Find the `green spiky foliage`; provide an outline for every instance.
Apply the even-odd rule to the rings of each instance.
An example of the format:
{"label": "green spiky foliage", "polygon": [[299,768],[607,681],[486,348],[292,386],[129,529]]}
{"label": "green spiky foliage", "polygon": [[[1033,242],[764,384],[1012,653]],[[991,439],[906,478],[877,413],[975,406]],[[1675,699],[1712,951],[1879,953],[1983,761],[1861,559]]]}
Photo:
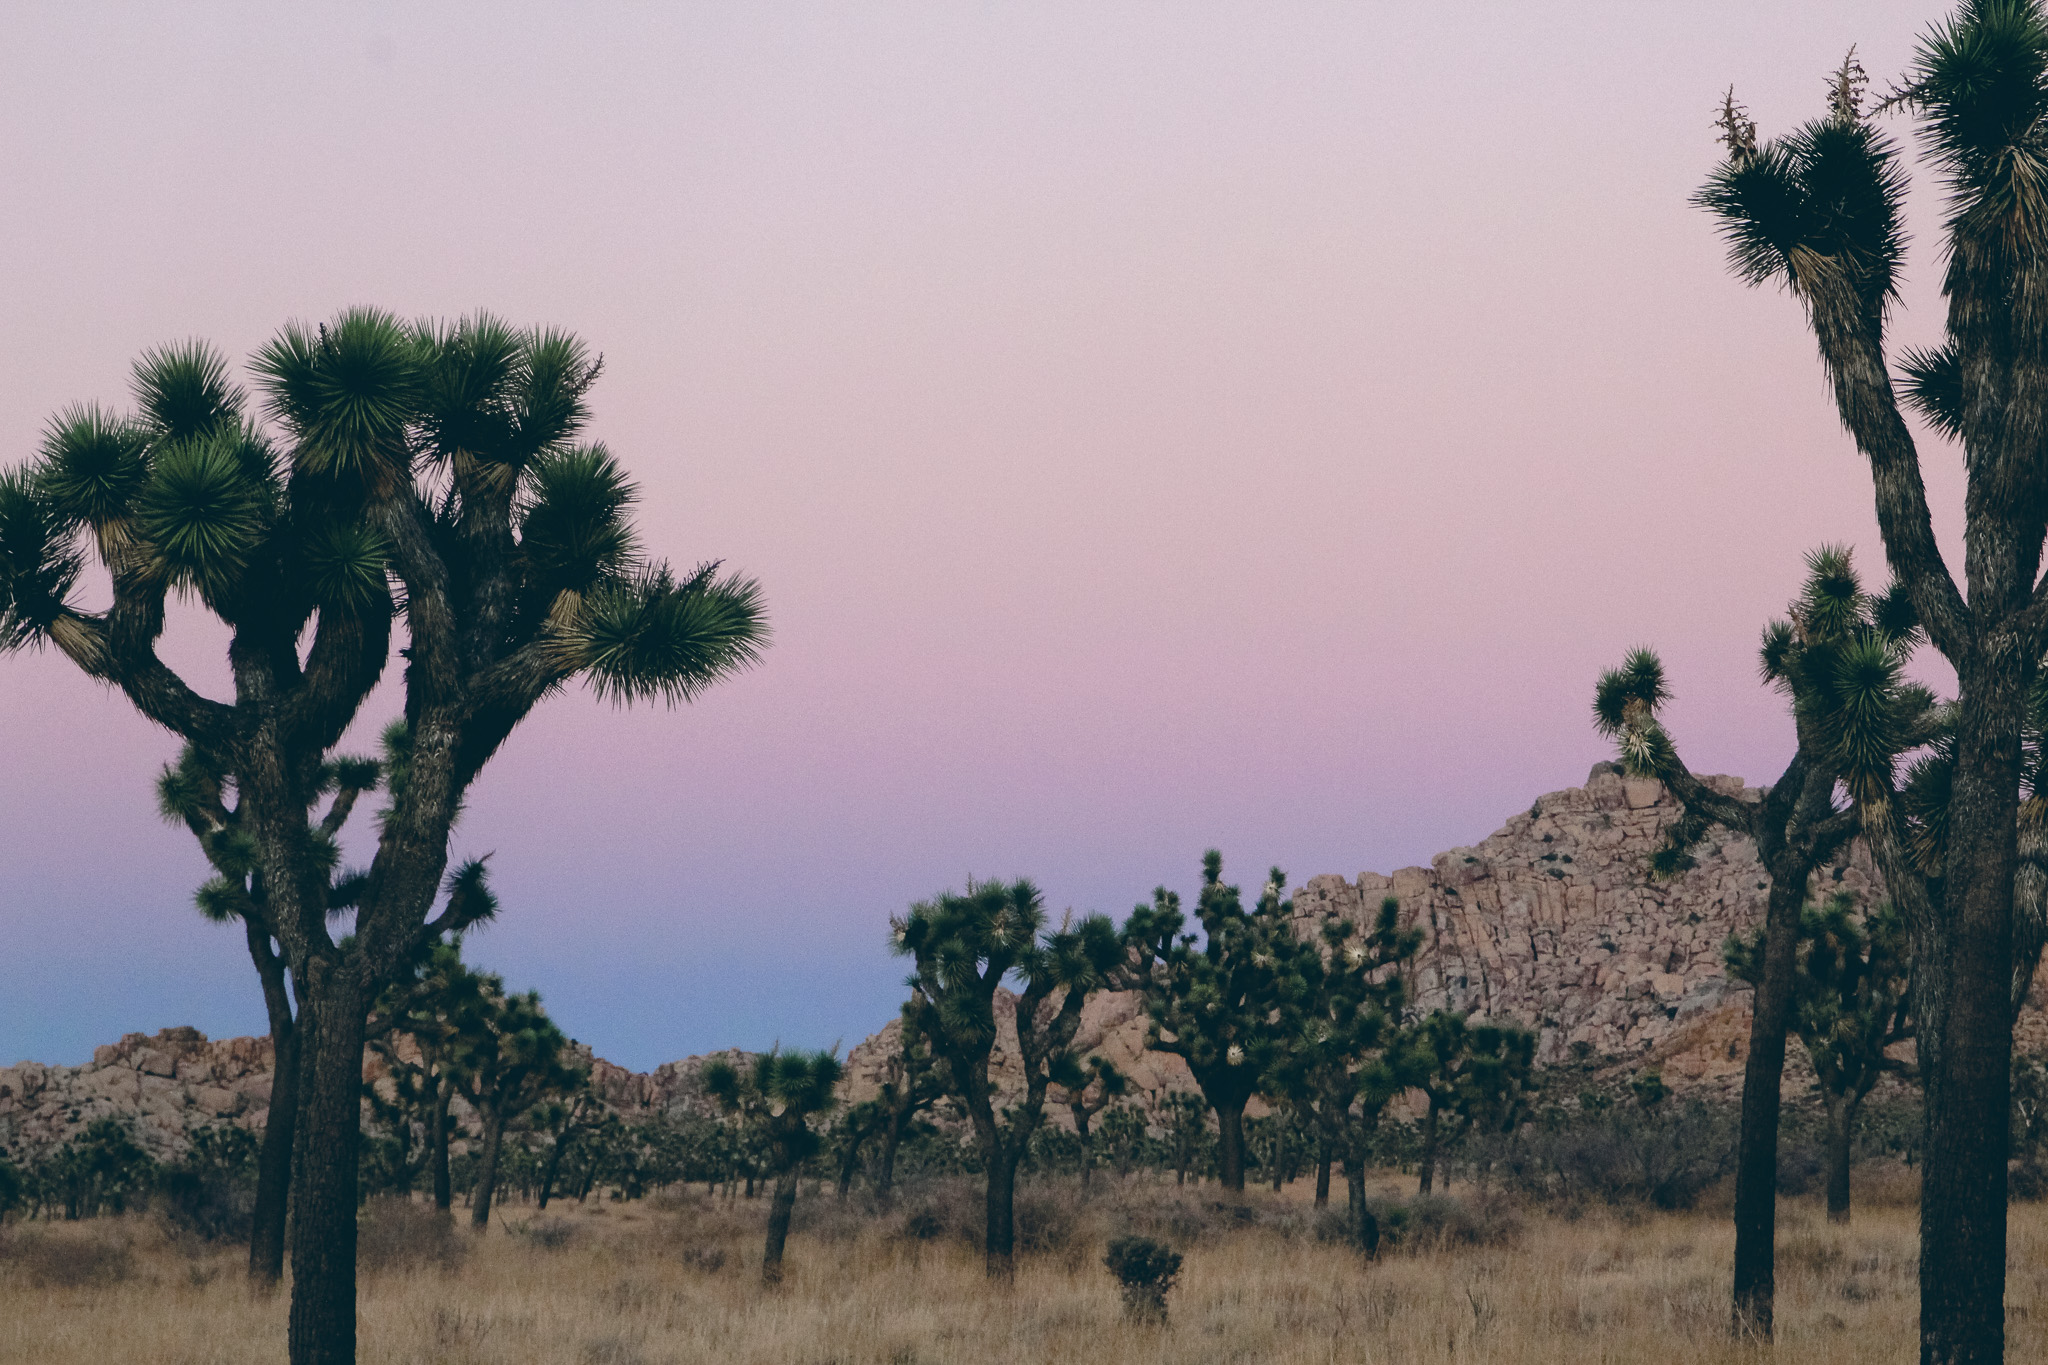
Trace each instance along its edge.
{"label": "green spiky foliage", "polygon": [[455,1088],[475,1110],[481,1130],[481,1151],[471,1201],[471,1222],[478,1230],[487,1227],[492,1209],[507,1131],[544,1103],[573,1094],[587,1080],[588,1070],[558,1026],[545,1014],[538,991],[506,994],[500,976],[478,972],[475,993],[460,1006],[463,1014],[453,1040],[450,1072]]}
{"label": "green spiky foliage", "polygon": [[[293,1365],[335,1365],[354,1359],[358,1066],[369,1003],[425,943],[463,796],[516,725],[544,698],[579,681],[612,702],[685,701],[754,664],[768,637],[758,586],[711,563],[676,571],[642,551],[630,520],[638,496],[616,458],[584,435],[600,363],[578,339],[553,329],[519,329],[489,316],[409,324],[376,309],[353,308],[318,326],[290,323],[253,357],[246,390],[217,351],[197,341],[155,349],[136,361],[130,411],[81,404],[54,416],[33,460],[0,474],[0,651],[50,644],[232,776],[279,941],[306,1013],[302,1114],[290,1335]],[[404,627],[406,764],[359,891],[354,934],[345,947],[328,928],[329,879],[315,813],[336,745],[385,671],[394,623]],[[195,603],[226,626],[233,699],[211,700],[168,666],[157,648],[171,597]],[[104,572],[112,603],[92,611],[78,592],[88,559]]]}
{"label": "green spiky foliage", "polygon": [[1536,1045],[1535,1034],[1511,1023],[1472,1019],[1463,1012],[1435,1010],[1404,1029],[1392,1048],[1391,1074],[1422,1092],[1426,1098],[1418,1165],[1420,1194],[1431,1193],[1442,1152],[1474,1130],[1499,1134],[1513,1131],[1524,1117]]}
{"label": "green spiky foliage", "polygon": [[1284,872],[1274,867],[1256,902],[1247,909],[1239,887],[1223,883],[1221,853],[1212,849],[1204,854],[1202,887],[1195,910],[1202,935],[1187,934],[1178,896],[1164,887],[1156,889],[1151,904],[1135,907],[1124,929],[1136,959],[1135,984],[1142,990],[1150,1019],[1147,1047],[1182,1057],[1218,1119],[1220,1180],[1234,1193],[1244,1186],[1243,1112],[1251,1097],[1260,1092],[1294,1030],[1291,1017],[1307,1000],[1315,950],[1296,937]]}
{"label": "green spiky foliage", "polygon": [[1752,839],[1769,880],[1761,961],[1745,1071],[1736,1185],[1736,1258],[1731,1314],[1737,1332],[1769,1336],[1774,1316],[1777,1159],[1783,1063],[1791,1022],[1798,922],[1816,872],[1839,858],[1861,822],[1860,803],[1837,809],[1837,786],[1862,793],[1906,751],[1931,735],[1936,713],[1931,695],[1903,680],[1901,671],[1918,637],[1909,596],[1897,587],[1874,599],[1864,591],[1848,549],[1823,547],[1807,555],[1807,577],[1783,619],[1765,626],[1759,654],[1762,676],[1790,702],[1796,744],[1792,758],[1775,784],[1751,801],[1703,783],[1685,764],[1659,713],[1672,697],[1658,656],[1637,648],[1597,681],[1593,707],[1595,728],[1616,741],[1621,769],[1632,777],[1657,779],[1681,805],[1648,869],[1655,878],[1679,877],[1693,865],[1692,849],[1717,826]]}
{"label": "green spiky foliage", "polygon": [[[450,1109],[457,1093],[457,1071],[465,1054],[482,1042],[490,1005],[486,998],[487,979],[464,963],[460,932],[429,942],[405,974],[386,986],[374,1004],[366,1031],[369,1050],[383,1064],[384,1078],[363,1088],[374,1117],[392,1137],[393,1159],[388,1163],[394,1188],[409,1191],[423,1167],[428,1174],[434,1203],[441,1211],[452,1209],[453,1192],[449,1152],[454,1127]],[[460,908],[466,927],[495,917],[496,899],[489,891],[482,860],[473,860],[449,876],[447,888],[451,904]]]}
{"label": "green spiky foliage", "polygon": [[785,1246],[804,1162],[817,1153],[820,1139],[810,1120],[832,1108],[842,1068],[835,1052],[782,1052],[779,1048],[757,1057],[745,1072],[720,1058],[707,1063],[700,1074],[705,1091],[727,1112],[765,1137],[769,1169],[776,1177],[763,1262],[763,1281],[772,1286],[782,1281]]}
{"label": "green spiky foliage", "polygon": [[1091,1122],[1096,1115],[1129,1092],[1129,1079],[1108,1059],[1098,1055],[1079,1058],[1066,1054],[1052,1079],[1063,1093],[1079,1145],[1081,1183],[1085,1189],[1092,1184],[1094,1157]]}
{"label": "green spiky foliage", "polygon": [[[242,802],[228,768],[188,743],[175,763],[164,766],[157,779],[158,810],[167,821],[185,826],[194,836],[214,873],[195,893],[196,908],[210,921],[239,924],[264,997],[273,1059],[273,1079],[251,1217],[249,1275],[260,1284],[275,1285],[283,1271],[291,1158],[296,1131],[298,1048],[297,1025],[286,965],[252,834],[243,821]],[[338,839],[361,794],[376,787],[381,769],[375,760],[341,757],[328,762],[319,782],[328,805],[312,826],[309,843],[327,878],[326,912],[333,916],[354,908],[363,880],[360,872],[341,871]]]}
{"label": "green spiky foliage", "polygon": [[[1906,1072],[1908,1067],[1888,1055],[1888,1049],[1910,1037],[1910,953],[1903,919],[1887,901],[1863,910],[1851,896],[1837,894],[1821,906],[1808,906],[1801,918],[1794,1026],[1813,1066],[1828,1119],[1828,1217],[1831,1222],[1850,1221],[1851,1149],[1859,1106],[1886,1072]],[[1731,974],[1753,982],[1758,974],[1762,948],[1760,935],[1730,937],[1724,951]]]}
{"label": "green spiky foliage", "polygon": [[[1014,1190],[1016,1170],[1043,1118],[1049,1088],[1068,1067],[1086,998],[1112,983],[1126,955],[1111,921],[1099,914],[1067,919],[1048,932],[1042,894],[1028,879],[1011,882],[983,882],[918,903],[892,922],[892,947],[913,962],[904,1028],[928,1046],[948,1094],[961,1104],[972,1126],[987,1176],[986,1268],[991,1277],[1008,1280],[1014,1273]],[[1022,1094],[1000,1094],[990,1068],[1003,1013],[1013,1018]],[[1014,978],[1023,989],[1012,997],[1003,987]]]}
{"label": "green spiky foliage", "polygon": [[1292,1015],[1296,1031],[1280,1050],[1270,1071],[1270,1085],[1313,1125],[1320,1149],[1339,1163],[1346,1177],[1349,1222],[1354,1242],[1370,1254],[1378,1245],[1378,1226],[1365,1200],[1365,1181],[1373,1139],[1385,1106],[1410,1084],[1401,1067],[1399,1022],[1406,999],[1405,969],[1421,946],[1421,933],[1401,926],[1398,899],[1384,898],[1368,929],[1330,911],[1317,928],[1317,950],[1301,959],[1306,985],[1299,1008]]}
{"label": "green spiky foliage", "polygon": [[[1923,35],[1904,77],[1876,109],[1865,109],[1854,52],[1831,83],[1827,112],[1783,137],[1765,140],[1729,94],[1720,119],[1725,154],[1696,199],[1721,227],[1735,273],[1750,283],[1782,286],[1801,306],[1831,387],[1837,413],[1871,468],[1877,518],[1891,570],[1920,625],[1957,674],[1943,873],[1921,904],[1900,893],[1894,873],[1916,877],[1882,823],[1871,844],[1914,941],[1917,1041],[1925,1090],[1920,1300],[1922,1359],[1942,1365],[2003,1359],[2015,879],[2028,703],[2048,641],[2048,584],[2040,580],[2048,520],[2048,465],[2039,454],[2048,424],[2048,19],[2039,0],[1966,0]],[[1907,150],[1874,122],[1879,113],[1912,118],[1921,162],[1944,200],[1934,248],[1947,305],[1944,335],[1927,350],[1892,355],[1887,331],[1905,254]],[[1967,480],[1960,566],[1952,567],[1935,538],[1917,436],[1907,417],[1926,417],[1934,440],[1959,444]]]}
{"label": "green spiky foliage", "polygon": [[902,1142],[916,1116],[932,1108],[946,1093],[946,1078],[934,1057],[928,1040],[913,1026],[907,1015],[899,1022],[896,1046],[884,1062],[874,1103],[882,1114],[878,1130],[883,1140],[875,1177],[876,1194],[885,1201],[892,1196],[896,1163]]}
{"label": "green spiky foliage", "polygon": [[537,1208],[544,1211],[556,1192],[564,1173],[564,1162],[574,1150],[589,1147],[592,1136],[609,1121],[616,1120],[594,1089],[587,1078],[565,1096],[546,1100],[533,1111],[531,1122],[535,1131],[546,1135],[547,1143],[535,1196]]}

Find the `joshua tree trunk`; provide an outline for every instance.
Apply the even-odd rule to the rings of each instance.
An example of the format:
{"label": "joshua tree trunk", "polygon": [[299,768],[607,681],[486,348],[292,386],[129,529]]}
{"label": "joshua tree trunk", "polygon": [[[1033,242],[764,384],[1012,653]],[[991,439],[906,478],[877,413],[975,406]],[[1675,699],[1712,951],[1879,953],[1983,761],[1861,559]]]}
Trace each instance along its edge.
{"label": "joshua tree trunk", "polygon": [[1775,1255],[1775,1210],[1782,1082],[1795,976],[1799,913],[1807,892],[1805,877],[1774,876],[1768,898],[1761,969],[1754,995],[1751,1032],[1745,1068],[1737,1162],[1734,1213],[1736,1235],[1731,1323],[1737,1335],[1773,1336],[1774,1321]]}
{"label": "joshua tree trunk", "polygon": [[1344,1161],[1344,1172],[1347,1184],[1348,1205],[1347,1209],[1349,1226],[1355,1244],[1368,1256],[1375,1255],[1379,1241],[1379,1226],[1369,1207],[1365,1193],[1365,1163],[1362,1154],[1347,1152]]}
{"label": "joshua tree trunk", "polygon": [[472,1225],[480,1231],[488,1226],[494,1196],[505,1120],[500,1109],[494,1106],[484,1112],[483,1146],[472,1204]]}
{"label": "joshua tree trunk", "polygon": [[1227,1098],[1215,1104],[1219,1127],[1218,1162],[1219,1181],[1227,1191],[1241,1194],[1244,1189],[1244,1135],[1243,1131],[1244,1099]]}
{"label": "joshua tree trunk", "polygon": [[282,1278],[299,1084],[299,1060],[296,1029],[283,964],[271,948],[268,929],[245,917],[244,924],[252,956],[261,976],[273,1047],[272,1085],[263,1141],[260,1149],[248,1271],[251,1279],[264,1287],[275,1287]]}
{"label": "joshua tree trunk", "polygon": [[1327,1133],[1321,1133],[1318,1138],[1318,1147],[1314,1203],[1314,1207],[1319,1210],[1328,1208],[1333,1160],[1332,1144]]}
{"label": "joshua tree trunk", "polygon": [[2012,913],[2017,854],[2016,801],[2026,680],[2015,669],[1959,667],[1960,717],[1952,791],[1942,924],[1914,935],[1918,1048],[1925,1093],[1925,1148],[1921,1227],[1922,1359],[1942,1365],[2001,1361],[2004,1353],[2004,1295],[2007,1231],[2006,1187],[2010,1116]]}
{"label": "joshua tree trunk", "polygon": [[1830,1223],[1846,1224],[1851,1221],[1851,1147],[1856,1113],[1862,1096],[1846,1094],[1829,1098],[1827,1105],[1828,1145],[1827,1218]]}
{"label": "joshua tree trunk", "polygon": [[1085,1191],[1091,1185],[1093,1165],[1090,1132],[1090,1114],[1083,1104],[1076,1102],[1070,1106],[1075,1123],[1080,1155],[1080,1184]]}
{"label": "joshua tree trunk", "polygon": [[438,1210],[447,1211],[452,1208],[452,1182],[449,1151],[450,1144],[449,1113],[452,1085],[446,1078],[436,1077],[436,1089],[429,1136],[434,1201]]}
{"label": "joshua tree trunk", "polygon": [[768,1217],[763,1267],[763,1281],[769,1285],[779,1284],[783,1277],[784,1250],[798,1191],[800,1166],[792,1161],[778,1176]]}
{"label": "joshua tree trunk", "polygon": [[1423,1129],[1420,1162],[1419,1191],[1423,1196],[1432,1193],[1439,1138],[1440,1102],[1435,1095],[1431,1095]]}
{"label": "joshua tree trunk", "polygon": [[356,1257],[360,1115],[366,1003],[358,986],[327,962],[315,962],[305,977],[299,1028],[301,1075],[295,1145],[291,1255],[294,1286],[289,1317],[290,1365],[354,1365],[356,1326]]}
{"label": "joshua tree trunk", "polygon": [[543,1169],[542,1177],[537,1193],[537,1208],[544,1211],[551,1198],[568,1139],[566,1131],[558,1134]]}
{"label": "joshua tree trunk", "polygon": [[[852,1182],[859,1160],[860,1142],[850,1141],[842,1157],[838,1174],[836,1196],[842,1202],[848,1198]],[[778,1200],[780,1195],[778,1187]]]}
{"label": "joshua tree trunk", "polygon": [[1022,1141],[990,1143],[986,1150],[987,1168],[986,1230],[985,1243],[987,1277],[1008,1283],[1014,1280],[1014,1190],[1016,1169],[1022,1154]]}
{"label": "joshua tree trunk", "polygon": [[903,1114],[892,1114],[884,1133],[884,1138],[876,1181],[876,1191],[879,1198],[885,1202],[892,1197],[894,1168],[906,1118]]}

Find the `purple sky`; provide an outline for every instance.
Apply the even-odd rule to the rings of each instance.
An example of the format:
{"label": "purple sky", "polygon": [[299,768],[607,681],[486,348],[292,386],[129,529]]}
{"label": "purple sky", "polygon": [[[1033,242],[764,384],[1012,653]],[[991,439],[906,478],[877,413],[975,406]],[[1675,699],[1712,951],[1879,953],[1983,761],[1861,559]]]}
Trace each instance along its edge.
{"label": "purple sky", "polygon": [[[349,6],[345,16],[271,7],[45,7],[0,19],[0,463],[28,457],[49,414],[74,399],[125,400],[128,363],[144,346],[198,334],[244,357],[285,320],[372,302],[412,316],[475,310],[573,327],[607,356],[593,427],[643,480],[648,545],[681,561],[717,556],[763,580],[777,636],[763,668],[685,710],[618,712],[579,693],[545,703],[486,772],[455,838],[457,855],[490,851],[505,914],[471,949],[603,1054],[637,1068],[719,1046],[852,1044],[893,1013],[903,967],[883,949],[887,914],[969,875],[1036,877],[1053,905],[1122,913],[1162,881],[1188,891],[1212,843],[1236,879],[1394,868],[1473,840],[1609,754],[1586,722],[1593,675],[1639,641],[1660,645],[1679,695],[1672,724],[1693,767],[1768,780],[1790,752],[1781,703],[1755,683],[1754,641],[1819,541],[1850,541],[1879,574],[1868,474],[1837,425],[1795,304],[1733,281],[1709,222],[1686,202],[1717,154],[1709,115],[1731,79],[1768,134],[1822,110],[1825,76],[1853,40],[1881,88],[1936,11],[1924,4],[1104,5]],[[189,907],[203,865],[188,836],[157,821],[150,780],[175,745],[52,653],[0,658],[0,1057],[75,1063],[122,1032],[190,1022],[214,1035],[262,1029],[260,995],[238,939]],[[217,685],[221,635],[191,615],[173,621],[165,653]],[[1935,263],[1916,250],[1900,340],[1936,335]],[[1960,459],[1929,444],[1941,530],[1955,543]],[[365,745],[396,705],[385,690],[358,727]]]}

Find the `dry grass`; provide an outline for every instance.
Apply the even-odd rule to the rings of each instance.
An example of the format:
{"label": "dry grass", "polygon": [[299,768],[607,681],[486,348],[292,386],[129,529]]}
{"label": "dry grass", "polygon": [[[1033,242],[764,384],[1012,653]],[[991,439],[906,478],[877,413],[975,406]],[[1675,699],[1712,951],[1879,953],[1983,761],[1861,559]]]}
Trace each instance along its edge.
{"label": "dry grass", "polygon": [[[1004,1292],[984,1282],[978,1252],[958,1235],[957,1195],[911,1196],[890,1218],[855,1218],[820,1200],[791,1242],[788,1282],[772,1294],[758,1285],[760,1208],[694,1202],[549,1210],[546,1220],[517,1208],[463,1257],[398,1258],[362,1279],[362,1361],[379,1365],[632,1365],[710,1361],[791,1365],[1043,1365],[1047,1362],[1545,1362],[1754,1362],[1755,1354],[1723,1333],[1730,1236],[1724,1218],[1705,1213],[1620,1219],[1597,1213],[1567,1223],[1525,1212],[1508,1246],[1412,1246],[1368,1265],[1342,1245],[1319,1239],[1297,1203],[1254,1199],[1256,1219],[1241,1223],[1152,1186],[1126,1205],[1072,1211]],[[10,1363],[120,1360],[138,1365],[235,1365],[281,1359],[285,1302],[252,1296],[241,1279],[239,1249],[198,1246],[140,1220],[5,1230],[0,1249],[0,1359]],[[1780,1341],[1805,1365],[1914,1357],[1914,1211],[1870,1208],[1848,1230],[1829,1227],[1807,1203],[1791,1202],[1785,1214],[1779,1300]],[[1115,1283],[1100,1263],[1102,1241],[1152,1208],[1147,1222],[1181,1226],[1185,1265],[1164,1330],[1125,1322]],[[2048,1207],[2014,1209],[2009,1359],[2048,1359]]]}

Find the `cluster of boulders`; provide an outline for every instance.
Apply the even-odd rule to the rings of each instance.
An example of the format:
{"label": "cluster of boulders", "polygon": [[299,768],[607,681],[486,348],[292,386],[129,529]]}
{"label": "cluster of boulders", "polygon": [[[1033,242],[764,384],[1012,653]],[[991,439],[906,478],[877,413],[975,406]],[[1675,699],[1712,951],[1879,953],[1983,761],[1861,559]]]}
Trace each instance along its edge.
{"label": "cluster of boulders", "polygon": [[[1674,1088],[1736,1089],[1746,1055],[1750,990],[1725,971],[1721,947],[1730,934],[1754,930],[1764,911],[1767,884],[1751,840],[1717,829],[1695,853],[1696,866],[1665,882],[1651,879],[1647,864],[1680,808],[1659,782],[1626,778],[1615,764],[1596,764],[1585,786],[1547,793],[1481,843],[1437,854],[1429,867],[1312,878],[1292,896],[1300,932],[1313,935],[1326,915],[1368,924],[1388,895],[1399,901],[1402,921],[1424,933],[1412,977],[1414,1001],[1424,1010],[1442,1007],[1514,1021],[1538,1031],[1540,1063],[1594,1055],[1631,1068],[1657,1068]],[[267,1038],[209,1040],[192,1028],[177,1028],[103,1047],[81,1068],[24,1063],[0,1070],[0,1148],[46,1147],[102,1116],[132,1117],[147,1145],[160,1153],[177,1150],[189,1129],[221,1121],[261,1127],[268,1104],[272,1053]],[[1192,1080],[1178,1057],[1146,1050],[1147,1016],[1135,995],[1117,992],[1092,999],[1084,1013],[1080,1043],[1123,1069],[1137,1097],[1191,1088]],[[712,1111],[699,1077],[708,1057],[689,1057],[639,1074],[589,1056],[599,1098],[625,1119]],[[901,1028],[893,1020],[847,1056],[846,1099],[857,1101],[875,1094]],[[1883,887],[1864,847],[1856,842],[1819,876],[1818,892],[1880,897]],[[995,1073],[1020,1088],[1012,996],[1000,997]],[[2023,1042],[2048,1045],[2048,989],[2039,989],[2019,1022]],[[1735,777],[1704,779],[1723,794],[1754,802],[1763,794]],[[1797,1047],[1788,1056],[1787,1089],[1804,1090],[1811,1078]]]}

